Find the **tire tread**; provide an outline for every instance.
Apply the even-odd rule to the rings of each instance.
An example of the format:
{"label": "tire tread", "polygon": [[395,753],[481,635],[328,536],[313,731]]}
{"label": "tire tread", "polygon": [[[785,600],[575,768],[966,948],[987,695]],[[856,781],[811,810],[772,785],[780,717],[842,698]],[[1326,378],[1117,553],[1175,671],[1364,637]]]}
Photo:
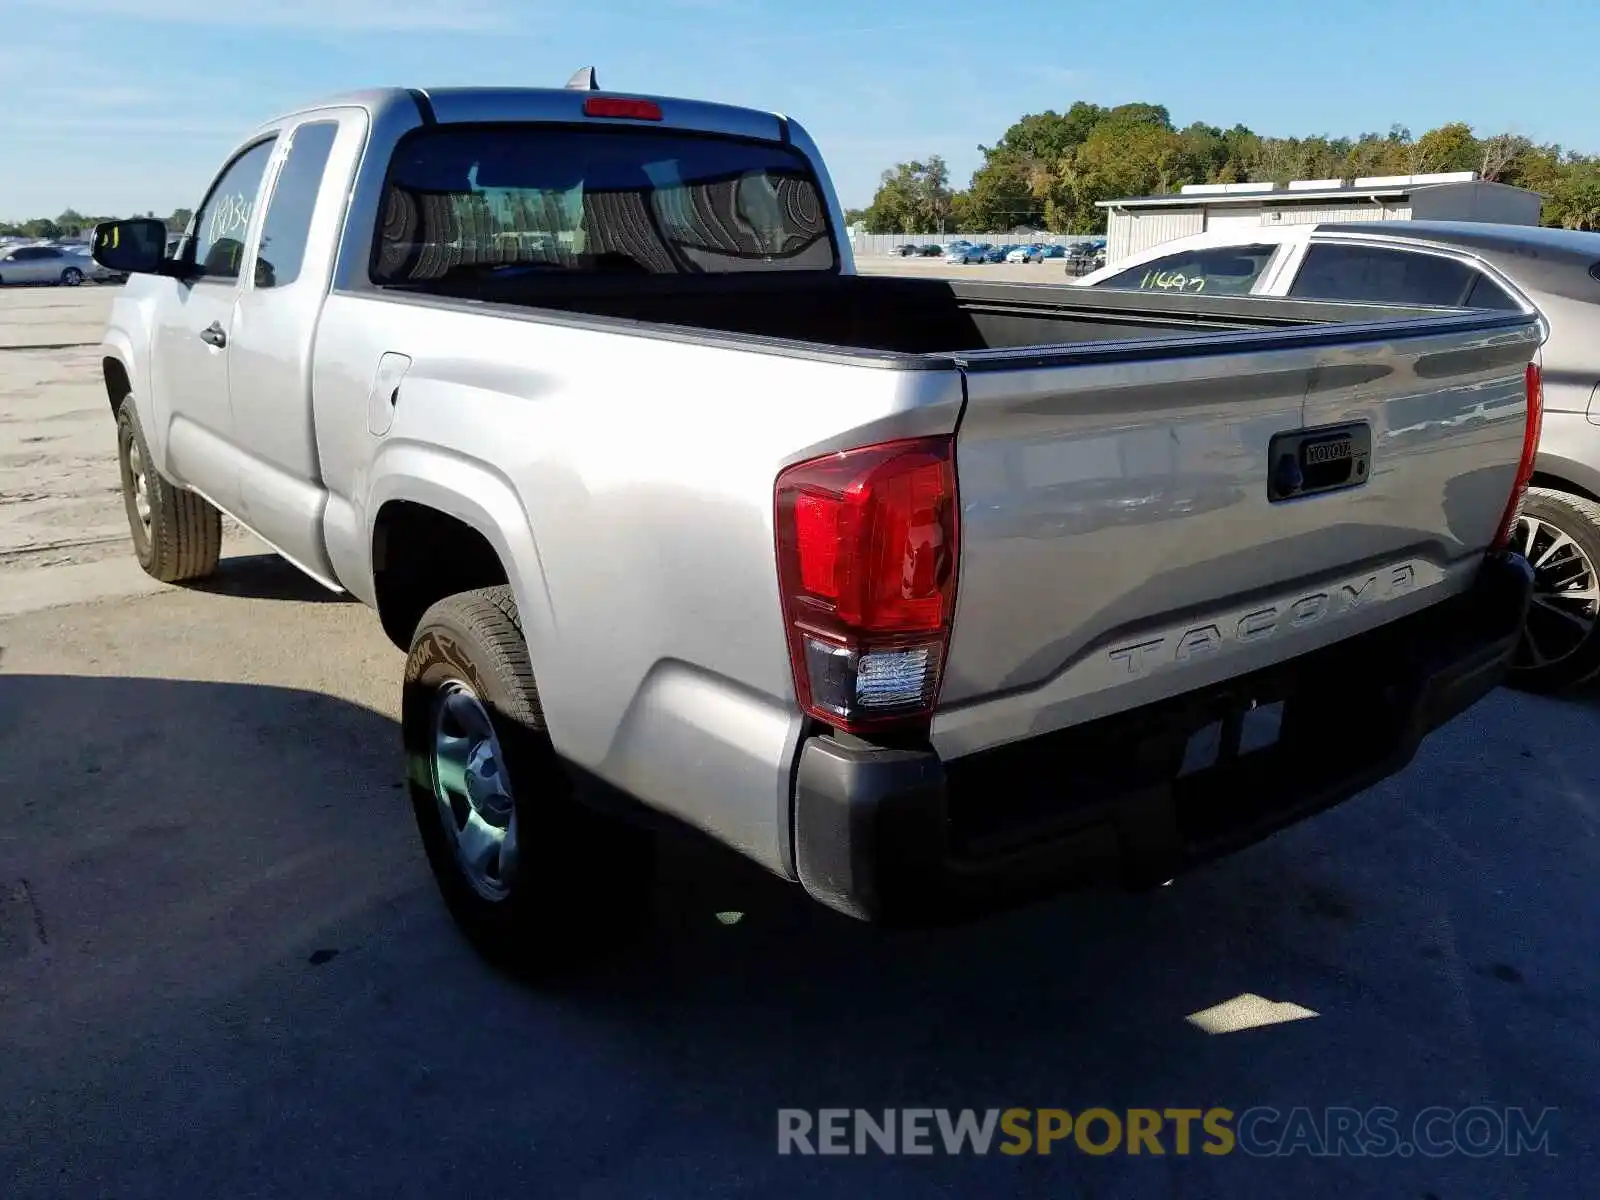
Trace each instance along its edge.
{"label": "tire tread", "polygon": [[162,477],[152,464],[148,444],[139,421],[131,393],[119,404],[119,419],[128,421],[144,462],[151,509],[149,537],[149,562],[140,562],[149,575],[163,583],[180,583],[205,577],[215,570],[221,558],[222,540],[221,513],[211,503],[197,493],[177,488]]}

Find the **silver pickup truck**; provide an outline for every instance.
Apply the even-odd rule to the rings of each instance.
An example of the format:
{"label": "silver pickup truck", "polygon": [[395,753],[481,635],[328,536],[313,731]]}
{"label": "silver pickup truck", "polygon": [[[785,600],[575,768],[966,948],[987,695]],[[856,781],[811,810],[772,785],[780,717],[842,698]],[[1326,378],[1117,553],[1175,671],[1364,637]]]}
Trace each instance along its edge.
{"label": "silver pickup truck", "polygon": [[845,914],[899,924],[954,919],[1091,879],[1155,884],[1352,795],[1405,765],[1426,733],[1495,687],[1527,613],[1530,570],[1505,544],[1538,442],[1540,330],[1534,314],[1090,292],[1085,289],[855,274],[838,204],[813,141],[796,122],[767,112],[569,87],[544,90],[392,90],[341,97],[261,125],[223,165],[173,254],[159,222],[113,221],[96,229],[96,260],[133,278],[116,302],[102,352],[134,550],[152,576],[176,583],[214,570],[226,512],[313,578],[375,607],[390,638],[407,652],[402,723],[410,794],[426,851],[453,915],[487,955],[536,966],[603,943],[645,905],[659,817],[697,827]]}

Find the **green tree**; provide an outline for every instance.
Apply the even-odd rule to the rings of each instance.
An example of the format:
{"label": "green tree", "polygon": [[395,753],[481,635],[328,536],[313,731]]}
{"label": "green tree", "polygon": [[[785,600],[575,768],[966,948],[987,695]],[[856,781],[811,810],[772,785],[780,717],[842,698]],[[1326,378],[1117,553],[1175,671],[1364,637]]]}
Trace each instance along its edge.
{"label": "green tree", "polygon": [[868,231],[875,233],[928,233],[941,231],[951,220],[953,197],[949,185],[949,170],[943,159],[935,154],[925,162],[904,162],[883,173],[877,193],[863,217]]}
{"label": "green tree", "polygon": [[1478,170],[1483,157],[1482,147],[1469,125],[1462,122],[1453,122],[1428,131],[1417,138],[1414,146],[1410,173],[1421,173]]}
{"label": "green tree", "polygon": [[[1057,174],[1072,196],[1072,208],[1065,225],[1069,232],[1098,231],[1104,229],[1104,212],[1094,206],[1098,200],[1169,192],[1194,179],[1186,174],[1183,158],[1184,144],[1179,135],[1159,124],[1110,118],[1100,124],[1071,158],[1062,162]],[[1062,223],[1060,215],[1055,217],[1054,226]]]}
{"label": "green tree", "polygon": [[974,175],[962,206],[964,217],[960,227],[969,232],[992,231],[1022,225],[1037,225],[1044,221],[1043,205],[1035,194],[1029,164],[1017,161],[994,161],[978,170]]}
{"label": "green tree", "polygon": [[1149,125],[1168,132],[1174,132],[1174,127],[1167,106],[1140,102],[1133,102],[1114,107],[1107,112],[1100,122],[1096,122],[1096,128],[1107,121],[1124,123],[1130,125]]}
{"label": "green tree", "polygon": [[1543,213],[1544,223],[1575,230],[1600,231],[1600,161],[1577,159],[1567,163],[1563,176],[1548,193]]}

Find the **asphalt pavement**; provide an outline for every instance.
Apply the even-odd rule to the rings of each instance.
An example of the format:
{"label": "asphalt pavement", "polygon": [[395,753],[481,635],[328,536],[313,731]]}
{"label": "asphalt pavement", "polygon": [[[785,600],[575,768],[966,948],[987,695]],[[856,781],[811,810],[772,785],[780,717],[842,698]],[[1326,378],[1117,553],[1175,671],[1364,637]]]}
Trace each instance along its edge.
{"label": "asphalt pavement", "polygon": [[[148,584],[118,539],[112,430],[94,352],[81,348],[0,351],[0,1175],[7,1200],[37,1197],[875,1196],[1531,1198],[1593,1196],[1600,1111],[1600,932],[1592,884],[1600,867],[1600,694],[1553,701],[1502,690],[1434,736],[1408,771],[1330,813],[1153,893],[1077,895],[955,930],[892,934],[853,924],[732,857],[688,839],[669,844],[648,939],[581,977],[541,987],[501,977],[472,956],[437,902],[402,790],[396,717],[401,660],[368,612],[311,584],[240,533],[216,579],[189,589]],[[1065,1140],[1049,1155],[778,1155],[779,1109],[1095,1108],[1394,1109],[1402,1126],[1429,1109],[1548,1110],[1546,1153],[1354,1156],[1177,1153],[1089,1155]],[[112,290],[0,292],[0,343],[27,344],[10,324],[91,330]],[[1227,1032],[1188,1018],[1245,996],[1293,1006],[1294,1020]]]}

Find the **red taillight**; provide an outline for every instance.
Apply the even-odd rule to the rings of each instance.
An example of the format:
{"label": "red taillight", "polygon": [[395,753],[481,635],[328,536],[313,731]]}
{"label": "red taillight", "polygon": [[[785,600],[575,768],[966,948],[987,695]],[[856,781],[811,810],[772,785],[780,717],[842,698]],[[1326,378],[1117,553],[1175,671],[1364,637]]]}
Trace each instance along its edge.
{"label": "red taillight", "polygon": [[779,579],[797,695],[805,711],[843,730],[856,731],[928,718],[936,702],[954,608],[958,554],[958,510],[952,438],[939,437],[904,440],[847,451],[792,466],[777,477],[775,510]]}
{"label": "red taillight", "polygon": [[1534,472],[1537,451],[1542,429],[1543,396],[1541,366],[1532,361],[1525,369],[1526,415],[1523,445],[1512,493],[1503,516],[1501,526],[1493,545],[1493,550],[1502,550],[1509,545],[1520,517],[1525,496]]}
{"label": "red taillight", "polygon": [[659,104],[653,101],[613,97],[593,96],[584,101],[584,115],[591,117],[661,121],[664,117]]}

